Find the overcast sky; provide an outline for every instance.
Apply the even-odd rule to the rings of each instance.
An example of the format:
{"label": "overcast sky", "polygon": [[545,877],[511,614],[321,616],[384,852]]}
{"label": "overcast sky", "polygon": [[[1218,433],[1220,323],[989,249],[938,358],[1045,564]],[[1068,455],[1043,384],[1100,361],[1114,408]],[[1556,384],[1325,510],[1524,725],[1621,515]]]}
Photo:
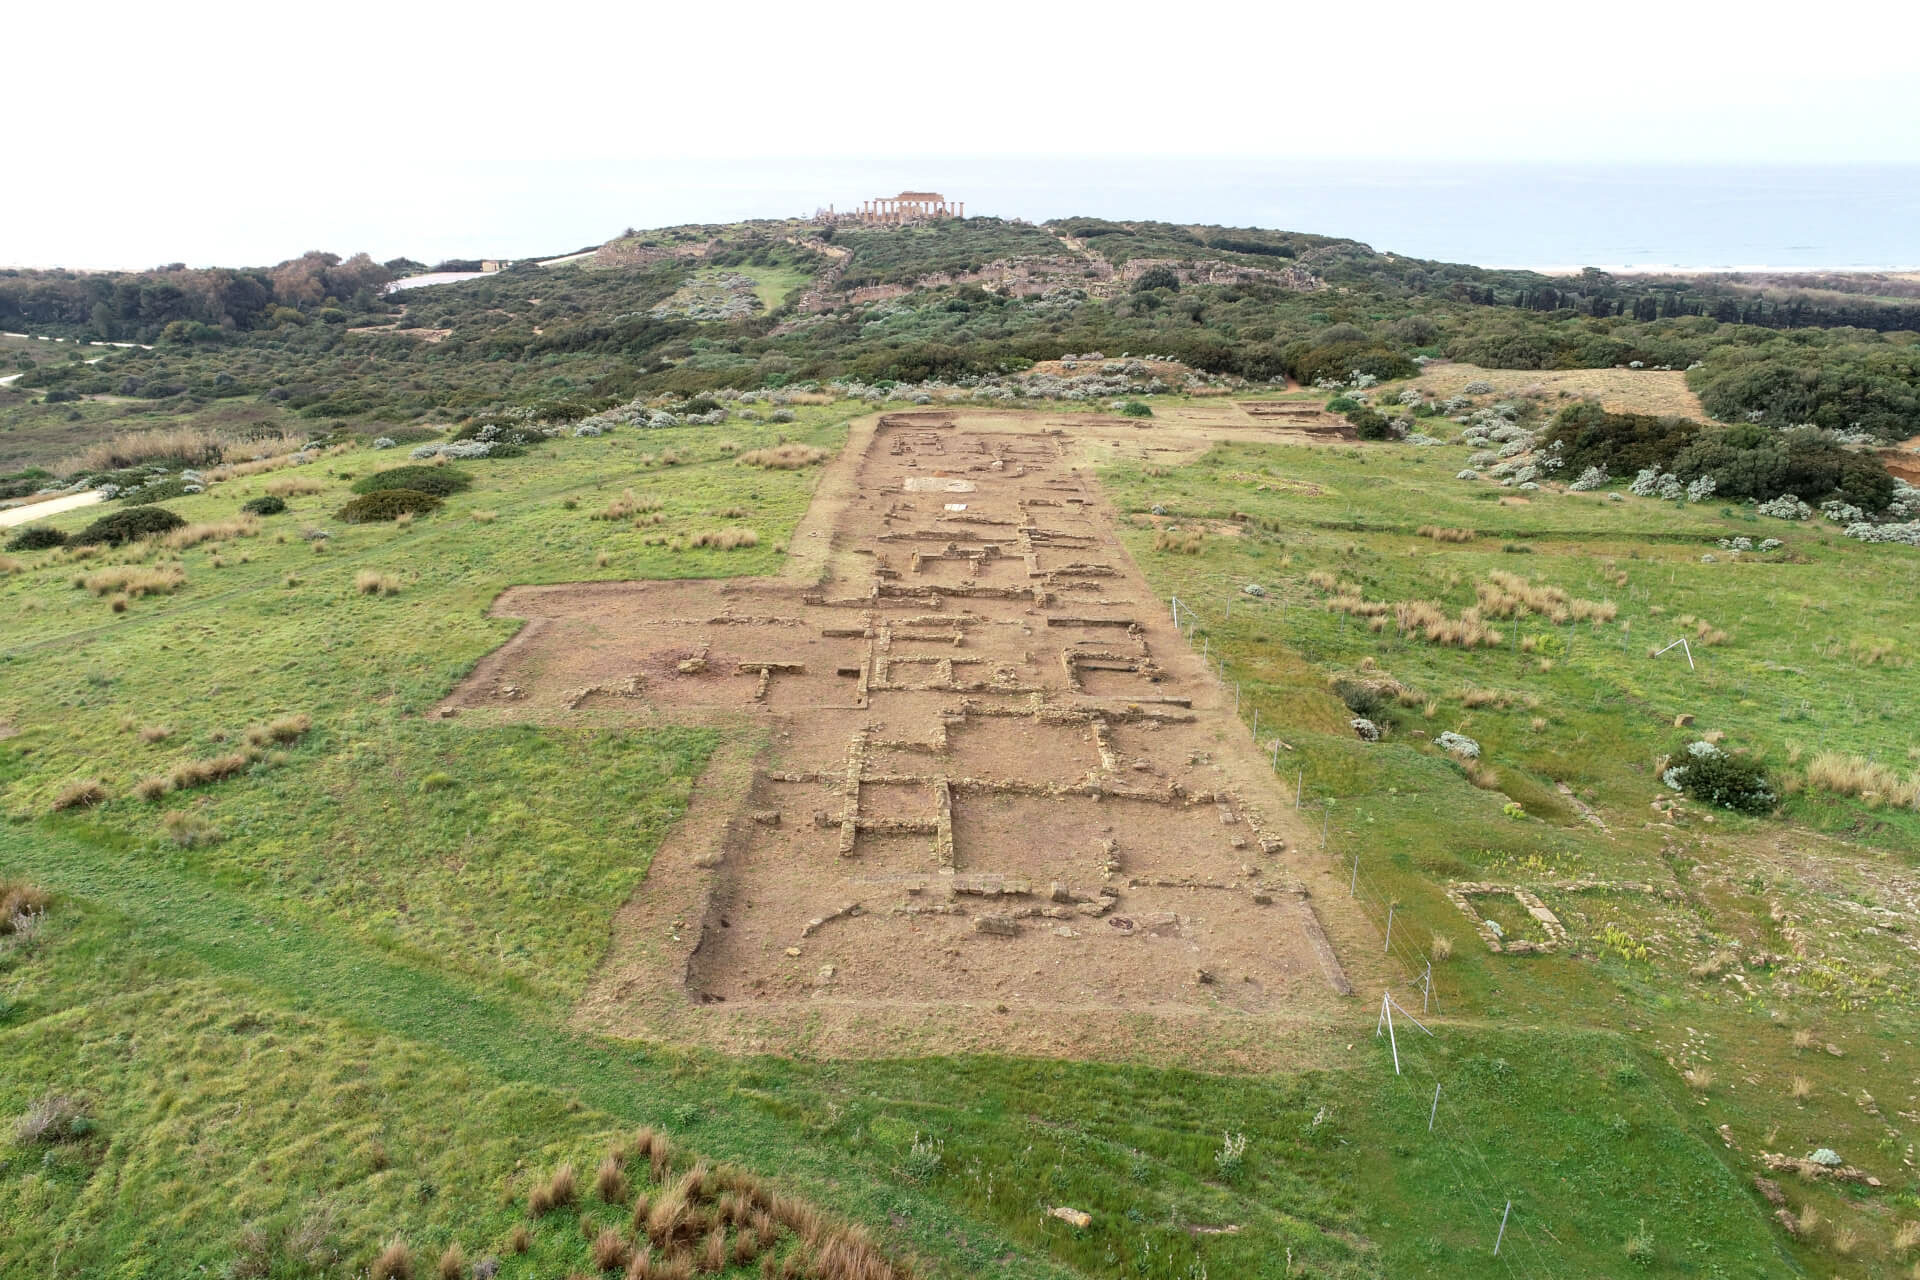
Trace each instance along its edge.
{"label": "overcast sky", "polygon": [[1491,2],[1354,5],[927,3],[592,5],[333,3],[122,5],[18,5],[0,23],[8,51],[0,264],[99,266],[271,262],[311,248],[421,257],[550,253],[602,240],[628,225],[788,215],[901,188],[945,184],[975,212],[1044,218],[1078,211],[1236,223],[1271,205],[1235,201],[1236,173],[1271,184],[1310,181],[1314,168],[1375,162],[1389,200],[1393,175],[1440,162],[1702,165],[1920,163],[1920,4],[1831,0],[1818,6],[1622,0],[1607,6]]}

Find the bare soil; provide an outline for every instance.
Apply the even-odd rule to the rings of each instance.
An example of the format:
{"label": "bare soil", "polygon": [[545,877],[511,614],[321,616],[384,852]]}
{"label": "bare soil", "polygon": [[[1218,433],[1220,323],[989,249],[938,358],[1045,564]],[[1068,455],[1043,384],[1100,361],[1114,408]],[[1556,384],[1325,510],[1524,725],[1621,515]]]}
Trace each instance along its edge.
{"label": "bare soil", "polygon": [[[705,722],[736,729],[698,787],[690,810],[615,923],[610,953],[577,1012],[584,1027],[758,1049],[862,1054],[973,1049],[1191,1061],[1203,1044],[1221,1065],[1274,1063],[1303,1039],[1280,1033],[1342,1017],[1354,981],[1341,960],[1379,950],[1330,865],[1293,847],[1289,805],[1216,680],[1175,630],[1114,535],[1113,514],[1079,460],[1088,451],[1140,448],[1132,420],[939,411],[888,415],[857,429],[796,533],[794,571],[784,580],[643,582],[512,588],[493,609],[531,622],[447,699],[441,714],[554,722]],[[1172,422],[1183,447],[1200,447],[1211,432]]]}

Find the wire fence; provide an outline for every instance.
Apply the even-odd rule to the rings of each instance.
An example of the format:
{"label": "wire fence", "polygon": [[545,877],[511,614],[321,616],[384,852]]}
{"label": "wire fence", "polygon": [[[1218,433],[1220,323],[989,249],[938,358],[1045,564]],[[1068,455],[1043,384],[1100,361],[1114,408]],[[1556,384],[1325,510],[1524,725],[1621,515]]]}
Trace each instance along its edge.
{"label": "wire fence", "polygon": [[[1305,765],[1282,760],[1283,741],[1276,733],[1270,743],[1262,740],[1259,710],[1224,657],[1211,649],[1213,629],[1188,602],[1174,596],[1169,600],[1173,621],[1211,672],[1233,693],[1235,715],[1250,726],[1255,743],[1290,796],[1295,812],[1310,829],[1318,815],[1317,847],[1346,868],[1348,896],[1380,934],[1382,954],[1393,957],[1401,970],[1382,989],[1376,1035],[1407,1098],[1431,1099],[1421,1114],[1424,1124],[1404,1135],[1411,1150],[1435,1152],[1446,1165],[1475,1222],[1486,1225],[1486,1254],[1496,1273],[1511,1276],[1555,1276],[1565,1269],[1551,1265],[1534,1232],[1555,1238],[1517,1178],[1497,1171],[1457,1109],[1450,1106],[1446,1079],[1426,1066],[1427,1054],[1402,1051],[1402,1035],[1431,1039],[1446,1030],[1426,1025],[1442,1012],[1442,994],[1436,986],[1432,962],[1433,932],[1402,914],[1402,902],[1373,877],[1358,847],[1348,854],[1336,851],[1332,819],[1340,801],[1330,793],[1314,799]],[[1254,597],[1243,609],[1257,608],[1266,597]],[[1231,597],[1222,619],[1232,618]]]}

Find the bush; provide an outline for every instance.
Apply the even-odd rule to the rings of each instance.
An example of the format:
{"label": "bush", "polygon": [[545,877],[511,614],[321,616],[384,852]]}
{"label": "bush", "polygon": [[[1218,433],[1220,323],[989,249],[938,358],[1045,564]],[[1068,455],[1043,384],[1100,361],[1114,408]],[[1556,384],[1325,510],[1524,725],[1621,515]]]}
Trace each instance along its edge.
{"label": "bush", "polygon": [[446,466],[426,466],[415,465],[394,468],[369,475],[353,484],[352,489],[357,495],[394,490],[410,490],[443,498],[471,487],[472,478],[468,473]]}
{"label": "bush", "polygon": [[135,506],[94,521],[70,540],[79,545],[105,544],[113,546],[170,532],[185,525],[185,520],[166,508],[154,506]]}
{"label": "bush", "polygon": [[429,513],[442,506],[442,499],[436,495],[416,490],[400,488],[379,490],[351,499],[336,514],[336,518],[349,524],[392,521],[404,515]]}
{"label": "bush", "polygon": [[266,495],[247,501],[241,508],[242,512],[262,516],[269,516],[283,513],[288,509],[285,501],[280,496]]}
{"label": "bush", "polygon": [[1395,435],[1391,422],[1375,410],[1363,406],[1347,412],[1346,418],[1354,427],[1357,435],[1361,440],[1378,441],[1392,439]]}
{"label": "bush", "polygon": [[59,530],[45,525],[28,525],[17,530],[4,546],[7,551],[36,551],[64,546],[68,540],[67,535]]}
{"label": "bush", "polygon": [[1701,754],[1687,748],[1675,753],[1675,758],[1684,762],[1667,771],[1667,776],[1691,797],[1702,802],[1744,813],[1764,814],[1772,811],[1778,800],[1764,765],[1757,760],[1720,751],[1716,748]]}
{"label": "bush", "polygon": [[1596,404],[1584,403],[1568,407],[1557,416],[1542,444],[1560,443],[1565,467],[1582,471],[1592,467],[1611,475],[1623,475],[1646,469],[1670,470],[1670,461],[1693,441],[1702,429],[1699,424],[1685,419],[1647,415],[1609,413]]}
{"label": "bush", "polygon": [[1122,416],[1138,418],[1153,417],[1153,411],[1150,406],[1140,400],[1128,400],[1121,405],[1119,412]]}

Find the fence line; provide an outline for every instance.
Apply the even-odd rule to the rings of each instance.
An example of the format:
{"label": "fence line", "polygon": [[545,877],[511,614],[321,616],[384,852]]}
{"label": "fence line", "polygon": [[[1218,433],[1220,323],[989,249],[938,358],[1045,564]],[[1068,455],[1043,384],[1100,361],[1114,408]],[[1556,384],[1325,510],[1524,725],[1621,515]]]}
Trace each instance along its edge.
{"label": "fence line", "polygon": [[[1443,1082],[1436,1073],[1417,1088],[1422,1099],[1432,1094],[1425,1134],[1444,1160],[1487,1232],[1487,1257],[1497,1260],[1506,1275],[1556,1275],[1530,1229],[1531,1202],[1521,1203],[1519,1215],[1514,1214],[1516,1182],[1496,1176],[1493,1165],[1449,1106]],[[1421,1001],[1422,1015],[1441,1012],[1431,960],[1432,929],[1427,931],[1427,955],[1409,939],[1418,926],[1398,915],[1399,901],[1371,878],[1357,849],[1350,859],[1349,894],[1364,918],[1382,932],[1382,952],[1404,968],[1401,980],[1408,1001],[1396,999],[1392,982],[1384,990],[1376,1036],[1387,1040],[1396,1076],[1414,1086],[1415,1077],[1401,1060],[1393,1020],[1396,1011],[1430,1037],[1435,1036],[1406,1006],[1414,997]],[[1173,622],[1191,644],[1199,636],[1198,656],[1211,674],[1233,687],[1236,719],[1248,712],[1256,750],[1260,750],[1259,710],[1243,693],[1224,656],[1212,653],[1210,629],[1199,612],[1176,595],[1170,601]],[[1333,855],[1331,816],[1337,801],[1330,795],[1321,798],[1320,849]],[[1306,795],[1305,766],[1300,764],[1291,788],[1295,813],[1307,816],[1312,810]],[[1286,786],[1279,759],[1280,739],[1276,736],[1268,761],[1282,788]],[[1476,1165],[1486,1188],[1506,1187],[1492,1199],[1483,1196],[1471,1174]],[[1225,617],[1231,619],[1233,602],[1230,597]]]}

